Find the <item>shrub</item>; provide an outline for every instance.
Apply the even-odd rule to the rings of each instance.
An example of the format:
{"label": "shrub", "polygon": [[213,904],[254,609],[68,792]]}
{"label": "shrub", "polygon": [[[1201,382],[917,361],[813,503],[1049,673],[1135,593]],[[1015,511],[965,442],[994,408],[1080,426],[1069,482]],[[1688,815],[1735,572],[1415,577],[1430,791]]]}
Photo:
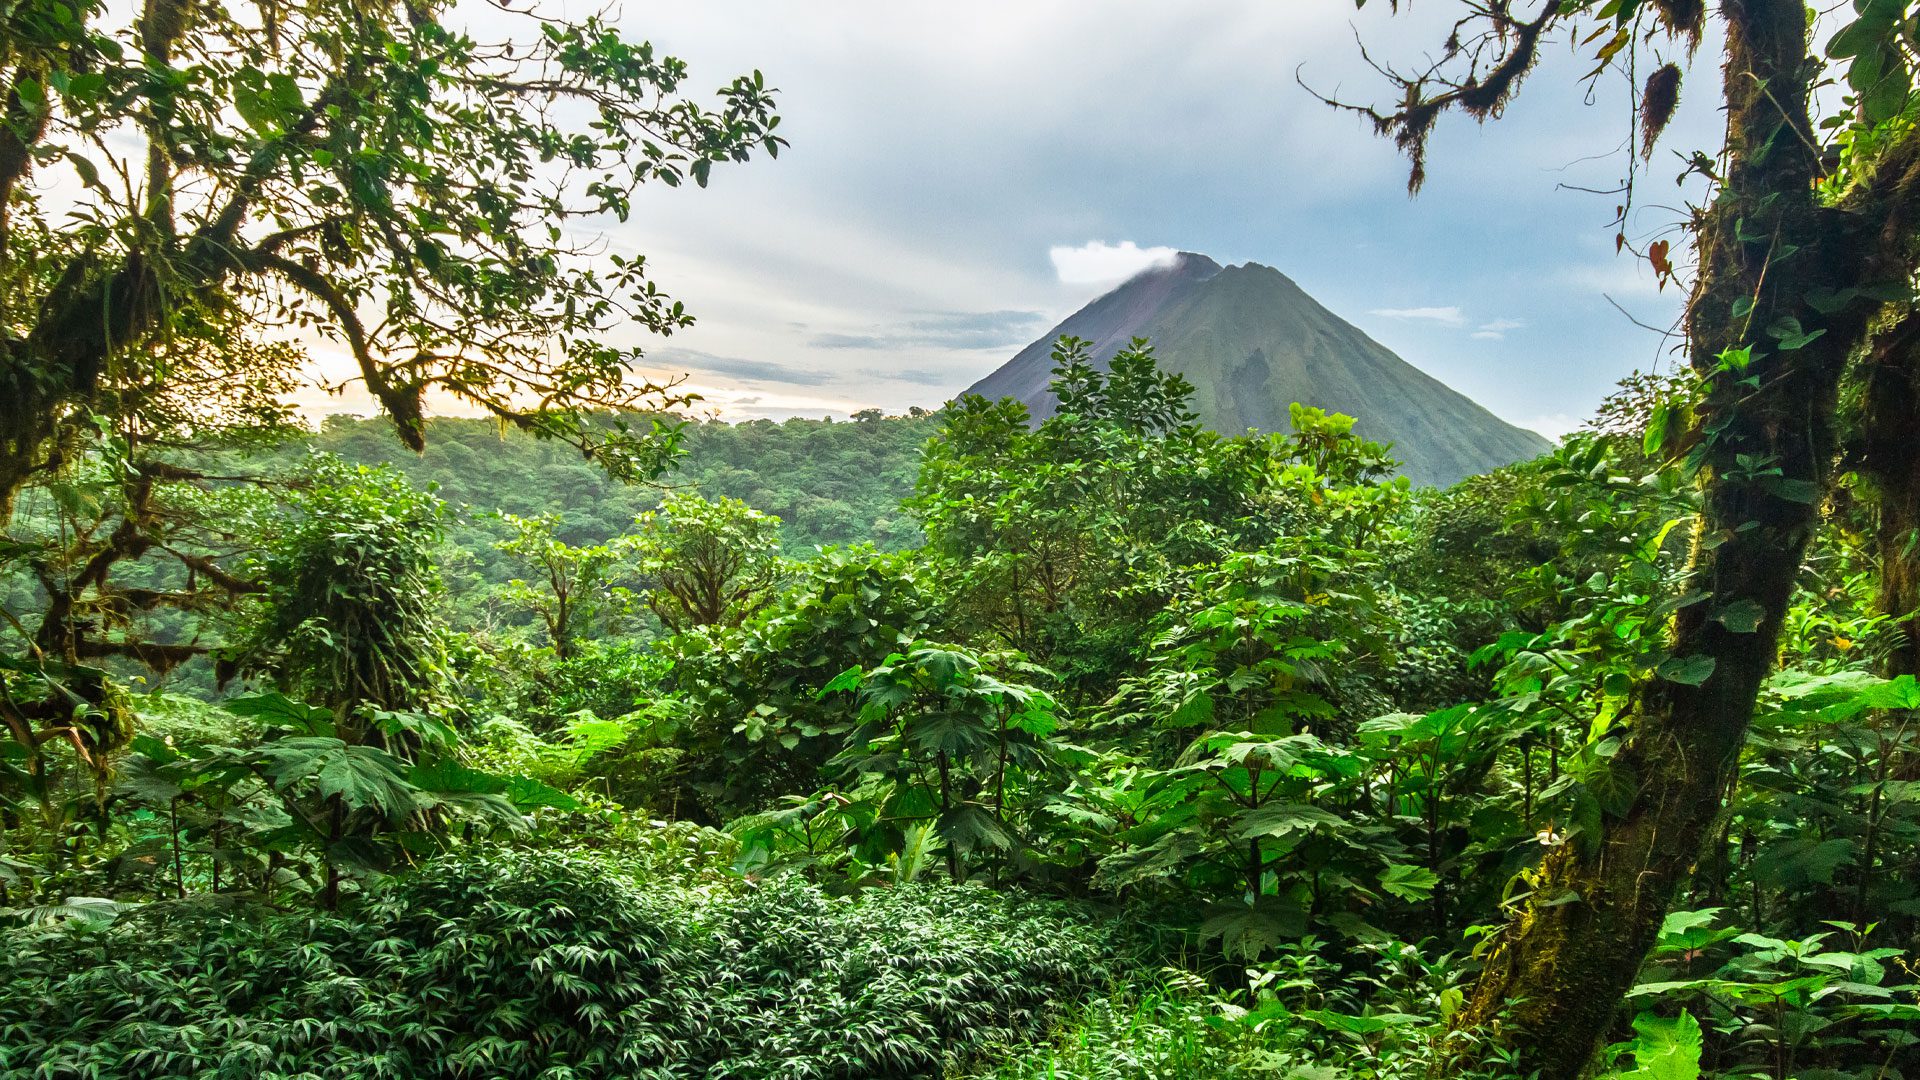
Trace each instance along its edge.
{"label": "shrub", "polygon": [[966,887],[912,886],[834,899],[790,877],[735,891],[694,890],[632,875],[622,864],[598,855],[495,852],[441,860],[389,884],[340,916],[159,904],[106,928],[8,931],[0,945],[0,1077],[455,1078],[923,1077],[1042,1033],[1054,1008],[1106,985],[1118,971],[1114,940],[1074,908]]}

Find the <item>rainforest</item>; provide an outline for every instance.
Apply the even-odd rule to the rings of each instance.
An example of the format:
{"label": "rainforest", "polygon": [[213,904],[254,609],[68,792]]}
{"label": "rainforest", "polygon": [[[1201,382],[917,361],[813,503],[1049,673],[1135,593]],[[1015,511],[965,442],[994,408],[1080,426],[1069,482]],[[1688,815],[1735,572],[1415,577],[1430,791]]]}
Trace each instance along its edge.
{"label": "rainforest", "polygon": [[[1077,314],[908,312],[893,338],[780,330],[852,356],[951,347],[1004,364],[966,391],[897,360],[843,377],[879,395],[891,370],[924,405],[817,408],[842,374],[663,347],[699,314],[621,230],[781,169],[806,149],[794,102],[758,69],[722,82],[646,41],[644,16],[534,4],[16,0],[0,8],[0,1078],[971,1078],[975,1080],[1920,1078],[1920,91],[1920,6],[1864,0],[1817,9],[1782,0],[1459,0],[1409,7],[1314,0],[1374,35],[1440,28],[1413,68],[1366,51],[1365,80],[1298,96],[1392,161],[1411,216],[1471,150],[1451,132],[1500,129],[1545,84],[1619,89],[1631,119],[1604,257],[1635,267],[1676,314],[1655,364],[1626,364],[1554,439],[1497,418],[1321,305],[1275,269],[1169,250],[1111,276]],[[1380,308],[1372,325],[1418,324],[1492,350],[1529,324],[1437,307]],[[1706,145],[1671,143],[1682,83],[1713,120]],[[1643,232],[1635,197],[1668,216]]]}

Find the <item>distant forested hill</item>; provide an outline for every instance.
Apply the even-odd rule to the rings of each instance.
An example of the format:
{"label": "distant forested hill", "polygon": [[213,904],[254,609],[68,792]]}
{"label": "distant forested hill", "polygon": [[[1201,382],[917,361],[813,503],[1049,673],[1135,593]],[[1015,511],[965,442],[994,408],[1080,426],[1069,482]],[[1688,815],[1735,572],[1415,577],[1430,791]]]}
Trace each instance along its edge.
{"label": "distant forested hill", "polygon": [[[918,544],[922,538],[917,524],[900,509],[900,501],[912,492],[922,444],[935,432],[936,420],[925,416],[836,422],[802,419],[696,423],[687,427],[687,453],[662,484],[693,488],[708,497],[734,497],[782,518],[786,549],[797,556],[819,545],[870,542],[889,551]],[[574,543],[592,543],[630,531],[635,515],[655,507],[663,493],[659,487],[620,485],[564,444],[537,440],[484,419],[435,419],[429,422],[426,453],[416,456],[399,445],[386,421],[335,416],[305,443],[356,463],[391,463],[418,484],[435,483],[441,497],[453,505],[525,515],[559,511],[565,516],[562,538]],[[297,445],[281,452],[292,456],[302,450]]]}

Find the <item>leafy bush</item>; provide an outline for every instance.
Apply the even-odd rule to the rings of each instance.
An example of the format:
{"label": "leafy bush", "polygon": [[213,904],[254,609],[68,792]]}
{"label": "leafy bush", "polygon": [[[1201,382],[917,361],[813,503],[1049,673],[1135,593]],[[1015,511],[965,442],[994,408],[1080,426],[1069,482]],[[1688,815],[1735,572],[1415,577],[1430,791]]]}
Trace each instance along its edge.
{"label": "leafy bush", "polygon": [[1180,992],[1178,987],[1151,985],[1091,1001],[1048,1045],[1027,1049],[982,1076],[995,1080],[1223,1080],[1272,1074],[1249,1031],[1219,1022],[1218,1004],[1204,996]]}
{"label": "leafy bush", "polygon": [[1070,907],[968,888],[911,886],[833,899],[791,877],[733,889],[699,890],[639,877],[609,858],[577,854],[497,852],[435,862],[340,916],[223,910],[203,905],[158,905],[106,927],[9,931],[0,964],[0,1077],[75,1078],[110,1077],[574,1077],[918,1077],[938,1074],[995,1047],[1031,1040],[1043,1031],[1051,1009],[1103,986],[1119,972],[1113,940]]}
{"label": "leafy bush", "polygon": [[1326,944],[1310,936],[1287,946],[1276,960],[1244,970],[1245,983],[1222,992],[1188,970],[1169,968],[1078,1009],[1046,1044],[1018,1049],[986,1076],[994,1080],[1228,1080],[1266,1076],[1288,1080],[1428,1080],[1441,1074],[1463,1080],[1516,1080],[1512,1069],[1441,1071],[1447,1019],[1460,1003],[1465,969],[1452,954],[1429,958],[1419,946],[1388,940],[1362,948],[1365,964],[1356,972],[1328,962]]}

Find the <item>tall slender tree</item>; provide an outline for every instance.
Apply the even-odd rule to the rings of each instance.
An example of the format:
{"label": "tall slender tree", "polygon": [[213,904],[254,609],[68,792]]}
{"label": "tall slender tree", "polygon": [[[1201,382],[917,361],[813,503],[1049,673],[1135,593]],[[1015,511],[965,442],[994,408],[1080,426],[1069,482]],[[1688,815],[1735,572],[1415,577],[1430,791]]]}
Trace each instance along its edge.
{"label": "tall slender tree", "polygon": [[[1396,106],[1359,109],[1411,157],[1413,191],[1426,177],[1428,138],[1442,114],[1457,110],[1481,121],[1498,117],[1553,40],[1598,42],[1601,71],[1654,48],[1691,55],[1713,18],[1726,44],[1720,92],[1727,125],[1720,147],[1689,159],[1713,190],[1687,223],[1695,275],[1684,321],[1693,395],[1656,411],[1647,443],[1698,477],[1703,501],[1683,604],[1669,627],[1671,659],[1639,692],[1625,744],[1610,767],[1630,795],[1607,812],[1598,833],[1553,849],[1537,872],[1530,899],[1489,952],[1486,968],[1456,1025],[1495,1026],[1545,1078],[1572,1078],[1582,1074],[1722,808],[1762,681],[1772,670],[1791,591],[1836,469],[1838,394],[1875,329],[1908,294],[1920,261],[1912,220],[1920,200],[1920,129],[1909,120],[1914,54],[1907,0],[1863,0],[1834,8],[1820,28],[1803,0],[1724,0],[1711,15],[1700,0],[1461,0],[1462,15],[1437,59],[1415,74],[1382,69],[1396,86]],[[1643,153],[1650,153],[1673,112],[1683,71],[1662,63],[1638,90]],[[1915,420],[1907,404],[1867,415],[1869,445]],[[1846,96],[1824,112],[1812,89],[1832,77]],[[1660,245],[1643,253],[1663,275],[1684,262]]]}

